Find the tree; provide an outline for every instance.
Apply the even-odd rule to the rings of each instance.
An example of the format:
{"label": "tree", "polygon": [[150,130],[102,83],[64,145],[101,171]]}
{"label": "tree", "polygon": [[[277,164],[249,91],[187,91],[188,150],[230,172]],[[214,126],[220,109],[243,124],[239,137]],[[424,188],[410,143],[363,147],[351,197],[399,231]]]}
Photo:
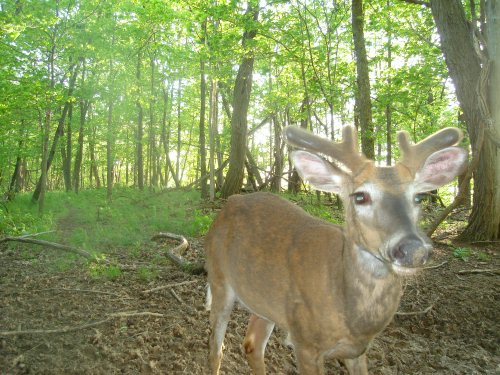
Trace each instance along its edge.
{"label": "tree", "polygon": [[245,26],[246,28],[243,34],[242,43],[245,55],[239,67],[234,86],[233,95],[233,111],[231,119],[231,144],[229,160],[229,169],[223,186],[221,192],[221,197],[226,198],[240,191],[243,182],[247,135],[247,119],[248,109],[252,84],[252,76],[254,61],[254,56],[249,45],[251,41],[255,38],[257,31],[255,23],[258,19],[259,9],[258,3],[253,0],[249,0],[246,13],[249,18]]}
{"label": "tree", "polygon": [[[460,0],[436,0],[429,3],[441,40],[441,46],[449,72],[455,86],[457,98],[460,104],[471,142],[473,153],[478,161],[474,171],[474,199],[468,226],[462,234],[464,238],[478,240],[496,240],[500,236],[500,157],[498,152],[500,128],[500,120],[498,110],[498,95],[499,71],[498,49],[499,7],[491,1],[484,2],[486,9],[482,9],[482,30],[477,28],[478,21],[475,17],[474,8],[472,21],[467,20],[465,11]],[[491,79],[490,90],[486,84]],[[483,51],[489,52],[489,59]]]}
{"label": "tree", "polygon": [[368,158],[372,159],[375,157],[374,146],[374,134],[372,118],[372,112],[370,83],[367,57],[363,27],[364,22],[363,5],[363,0],[352,0],[352,27],[354,47],[356,62],[357,77],[356,105],[357,111],[359,115],[359,120],[361,139],[361,150]]}

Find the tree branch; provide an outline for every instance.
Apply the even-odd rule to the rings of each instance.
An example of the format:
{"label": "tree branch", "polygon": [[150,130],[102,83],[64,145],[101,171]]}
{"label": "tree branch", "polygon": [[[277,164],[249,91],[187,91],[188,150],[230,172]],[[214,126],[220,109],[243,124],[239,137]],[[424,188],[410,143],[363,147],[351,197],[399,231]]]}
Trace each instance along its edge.
{"label": "tree branch", "polygon": [[164,317],[164,314],[149,312],[124,312],[112,313],[105,319],[98,321],[76,326],[59,328],[60,329],[50,329],[46,330],[42,329],[29,330],[9,331],[0,331],[0,336],[12,336],[34,334],[42,334],[65,333],[89,328],[106,323],[116,318],[129,317],[143,316]]}
{"label": "tree branch", "polygon": [[[22,236],[18,237],[5,237],[0,239],[0,243],[12,241],[24,243],[29,243],[43,246],[74,253],[81,256],[91,260],[96,260],[95,256],[84,250],[79,248],[52,242],[30,238],[26,236]],[[36,234],[31,236],[38,235]]]}

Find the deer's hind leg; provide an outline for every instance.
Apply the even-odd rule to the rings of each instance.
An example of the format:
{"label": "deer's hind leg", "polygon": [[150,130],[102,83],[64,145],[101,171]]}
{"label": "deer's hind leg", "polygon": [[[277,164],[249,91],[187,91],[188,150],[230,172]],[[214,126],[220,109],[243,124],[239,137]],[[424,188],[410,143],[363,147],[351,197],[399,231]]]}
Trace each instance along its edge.
{"label": "deer's hind leg", "polygon": [[243,344],[243,348],[250,366],[254,375],[265,375],[266,371],[265,369],[264,356],[266,346],[275,324],[268,320],[260,317],[254,314],[253,313],[250,317],[245,338]]}
{"label": "deer's hind leg", "polygon": [[235,301],[235,296],[231,287],[227,285],[217,285],[211,282],[209,294],[211,292],[210,320],[211,332],[209,342],[209,359],[211,371],[213,375],[218,375],[222,358],[223,341],[232,309]]}

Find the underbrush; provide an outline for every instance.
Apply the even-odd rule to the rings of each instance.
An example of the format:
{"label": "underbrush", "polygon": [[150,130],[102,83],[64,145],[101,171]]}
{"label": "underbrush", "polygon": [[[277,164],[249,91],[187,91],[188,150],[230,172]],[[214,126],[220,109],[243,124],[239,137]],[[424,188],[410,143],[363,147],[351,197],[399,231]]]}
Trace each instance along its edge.
{"label": "underbrush", "polygon": [[[172,190],[160,192],[142,191],[131,188],[115,188],[112,201],[106,200],[106,189],[83,190],[79,194],[62,192],[49,192],[46,196],[44,216],[38,216],[38,205],[32,202],[30,193],[20,194],[12,201],[4,204],[0,209],[0,238],[9,236],[13,237],[28,236],[85,250],[95,258],[89,261],[73,253],[50,249],[42,246],[12,242],[7,243],[7,251],[14,251],[19,254],[32,265],[46,268],[51,273],[63,272],[84,263],[91,278],[114,280],[121,278],[124,274],[120,268],[120,262],[147,262],[147,265],[141,266],[135,271],[135,277],[139,280],[147,282],[158,277],[158,269],[164,266],[167,260],[160,249],[151,242],[151,237],[160,232],[169,232],[192,238],[200,237],[206,234],[216,214],[216,210],[207,209],[197,190]],[[311,214],[337,224],[342,222],[342,210],[337,207],[335,200],[326,195],[304,194],[293,195],[283,194],[281,195]]]}

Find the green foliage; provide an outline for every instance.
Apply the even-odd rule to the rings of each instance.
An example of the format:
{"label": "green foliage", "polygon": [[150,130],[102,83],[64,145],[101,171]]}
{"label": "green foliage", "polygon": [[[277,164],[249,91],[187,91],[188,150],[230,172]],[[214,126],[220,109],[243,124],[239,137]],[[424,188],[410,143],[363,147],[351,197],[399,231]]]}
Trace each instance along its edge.
{"label": "green foliage", "polygon": [[140,244],[148,241],[157,232],[171,232],[194,237],[205,234],[214,217],[197,208],[200,203],[199,193],[195,190],[190,191],[144,192],[129,188],[115,189],[114,200],[107,202],[105,190],[83,190],[79,194],[58,192],[47,193],[46,204],[46,214],[40,218],[37,214],[37,206],[32,204],[28,194],[20,194],[14,201],[7,203],[0,213],[0,235],[5,236],[15,236],[50,231],[44,238],[91,250],[98,250],[103,252],[124,247],[130,248],[136,254],[140,254]]}
{"label": "green foliage", "polygon": [[159,272],[156,268],[151,267],[142,266],[138,268],[137,273],[138,278],[143,282],[149,282],[154,280],[158,278],[159,276]]}
{"label": "green foliage", "polygon": [[467,247],[454,247],[453,252],[454,257],[461,260],[465,262],[469,261],[470,259],[474,259],[481,262],[487,262],[491,261],[491,255],[487,252],[479,250],[475,250]]}
{"label": "green foliage", "polygon": [[[246,18],[244,4],[239,2],[166,1],[146,1],[52,0],[44,1],[3,2],[0,18],[0,124],[0,190],[6,191],[18,156],[22,157],[23,169],[32,173],[21,182],[21,189],[32,189],[40,174],[42,126],[49,125],[49,144],[53,139],[62,106],[68,101],[73,104],[73,115],[59,141],[49,177],[53,189],[63,189],[62,168],[69,128],[74,133],[70,158],[74,162],[81,110],[90,102],[83,126],[84,154],[81,169],[81,182],[86,189],[97,185],[94,167],[101,179],[106,175],[107,157],[112,159],[116,186],[137,185],[137,145],[142,144],[148,186],[173,186],[163,169],[163,180],[151,176],[155,162],[164,168],[166,155],[160,137],[165,123],[166,148],[183,184],[199,178],[198,124],[200,115],[200,61],[206,62],[204,75],[209,86],[212,79],[220,83],[219,104],[226,103],[219,114],[218,154],[223,155],[229,146],[229,118],[231,95],[237,65],[246,52],[241,43],[242,32],[250,24],[259,31],[251,47],[255,57],[253,89],[248,118],[252,128],[264,123],[261,134],[254,133],[252,149],[261,168],[268,168],[273,162],[271,129],[264,119],[274,116],[279,127],[306,120],[317,131],[337,138],[340,126],[354,122],[355,67],[352,55],[352,38],[349,2],[291,1],[268,2],[261,8],[258,23]],[[383,155],[385,138],[386,107],[392,107],[393,140],[397,129],[407,129],[416,140],[422,138],[437,128],[456,124],[456,104],[450,89],[445,64],[440,51],[431,12],[410,4],[367,0],[365,6],[365,33],[370,66],[374,124]],[[102,203],[100,220],[117,220],[115,208]],[[76,63],[78,70],[77,83],[73,94],[68,93],[68,78]],[[139,103],[143,111],[143,140],[137,140]],[[0,229],[20,233],[25,229],[0,222]],[[191,232],[203,230],[204,222],[192,224]],[[92,240],[78,234],[75,242]],[[107,140],[112,143],[108,154]],[[206,31],[201,28],[206,20]]]}
{"label": "green foliage", "polygon": [[473,254],[473,252],[470,248],[462,247],[458,247],[453,250],[453,256],[461,260],[466,262]]}
{"label": "green foliage", "polygon": [[341,225],[343,222],[343,213],[341,209],[338,209],[329,202],[325,201],[324,195],[319,202],[315,194],[306,194],[302,193],[297,195],[287,194],[283,193],[282,196],[287,199],[298,205],[308,213],[313,216],[317,217],[334,224]]}
{"label": "green foliage", "polygon": [[99,279],[103,278],[112,281],[117,279],[122,275],[122,271],[119,266],[115,265],[102,264],[98,263],[90,263],[88,269],[89,273],[92,278]]}

